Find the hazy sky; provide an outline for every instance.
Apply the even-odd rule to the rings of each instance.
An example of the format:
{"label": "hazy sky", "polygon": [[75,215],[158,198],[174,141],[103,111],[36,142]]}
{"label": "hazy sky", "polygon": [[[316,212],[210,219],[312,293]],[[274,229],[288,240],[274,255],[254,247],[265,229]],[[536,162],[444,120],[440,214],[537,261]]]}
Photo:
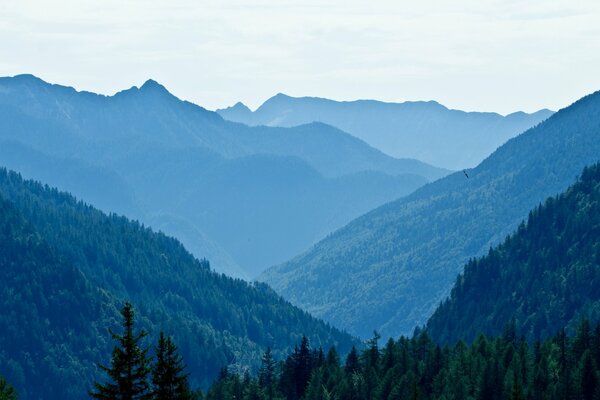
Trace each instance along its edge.
{"label": "hazy sky", "polygon": [[212,109],[242,101],[253,108],[278,92],[299,96],[310,95],[344,100],[366,98],[394,101],[434,99],[452,108],[506,112],[544,108],[558,109],[586,94],[600,89],[600,0],[529,0],[525,1],[445,0],[390,0],[296,1],[274,0],[245,1],[153,0],[128,1],[120,0],[0,0],[0,76],[31,72],[48,81],[107,94],[142,83],[148,78],[156,79],[178,96]]}

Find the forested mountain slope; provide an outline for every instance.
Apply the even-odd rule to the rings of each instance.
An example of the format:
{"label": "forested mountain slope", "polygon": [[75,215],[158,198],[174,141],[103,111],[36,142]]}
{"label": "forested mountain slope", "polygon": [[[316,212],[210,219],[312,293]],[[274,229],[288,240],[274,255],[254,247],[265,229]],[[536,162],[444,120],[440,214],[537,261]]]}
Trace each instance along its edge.
{"label": "forested mountain slope", "polygon": [[[45,399],[74,398],[85,393],[82,383],[91,380],[95,373],[94,361],[107,346],[102,324],[117,316],[113,298],[92,285],[71,263],[61,259],[15,208],[0,195],[0,304],[4,311],[0,316],[0,374],[7,376],[17,387],[21,399]],[[76,332],[77,338],[69,337]]]}
{"label": "forested mountain slope", "polygon": [[174,336],[194,378],[194,385],[205,386],[214,379],[220,368],[227,365],[238,371],[256,367],[261,353],[270,345],[276,354],[285,354],[305,333],[314,344],[326,346],[337,344],[347,351],[355,341],[349,336],[319,321],[284,301],[264,284],[251,284],[212,272],[207,261],[199,261],[186,251],[179,242],[120,216],[106,215],[66,194],[31,181],[25,181],[17,174],[0,169],[0,222],[2,239],[0,243],[0,308],[4,309],[0,339],[0,373],[16,386],[23,399],[49,399],[84,398],[92,379],[99,372],[93,365],[111,352],[106,328],[118,325],[118,310],[124,300],[130,300],[138,311],[140,324],[155,337],[161,329]]}
{"label": "forested mountain slope", "polygon": [[475,166],[506,141],[549,117],[553,111],[541,110],[531,114],[516,112],[505,116],[490,112],[467,112],[449,109],[434,101],[425,101],[390,103],[371,100],[346,101],[342,102],[313,97],[291,97],[281,93],[269,99],[253,112],[241,103],[216,111],[226,119],[252,125],[259,125],[291,127],[317,121],[329,124],[353,135],[392,156],[414,158],[455,170]]}
{"label": "forested mountain slope", "polygon": [[497,335],[513,320],[517,332],[530,339],[547,337],[567,326],[572,332],[581,319],[600,321],[600,163],[584,170],[578,182],[558,197],[551,198],[531,212],[526,224],[522,224],[516,232],[482,258],[470,261],[452,289],[451,295],[436,311],[427,324],[427,332],[438,342],[455,342],[459,340],[472,340],[480,333]]}
{"label": "forested mountain slope", "polygon": [[[139,88],[134,87],[111,96],[104,96],[47,83],[29,74],[0,79],[0,150],[0,164],[70,192],[108,212],[124,213],[176,236],[198,256],[212,256],[216,269],[247,278],[255,276],[266,267],[287,259],[362,213],[393,199],[406,195],[427,182],[444,175],[448,172],[414,160],[394,159],[369,146],[360,140],[328,125],[315,123],[291,129],[285,128],[251,127],[223,120],[218,114],[178,99],[159,84],[150,80]],[[383,184],[373,186],[373,178]],[[280,221],[288,221],[283,229]],[[277,243],[283,236],[286,243]]]}
{"label": "forested mountain slope", "polygon": [[585,166],[600,160],[600,93],[597,92],[556,113],[546,121],[508,142],[475,168],[454,174],[426,186],[407,197],[387,204],[355,220],[290,261],[265,272],[261,278],[286,298],[314,314],[354,333],[367,337],[374,327],[383,334],[393,336],[412,332],[415,326],[423,324],[450,290],[457,275],[470,258],[483,255],[491,246],[497,244],[516,228],[529,211],[548,197],[564,191]]}

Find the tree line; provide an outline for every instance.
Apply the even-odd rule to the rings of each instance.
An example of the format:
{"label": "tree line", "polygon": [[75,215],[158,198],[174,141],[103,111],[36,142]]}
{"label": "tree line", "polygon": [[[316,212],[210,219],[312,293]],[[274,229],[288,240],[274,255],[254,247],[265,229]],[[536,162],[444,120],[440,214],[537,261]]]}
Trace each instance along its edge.
{"label": "tree line", "polygon": [[[411,338],[390,339],[380,348],[380,337],[376,332],[360,351],[354,347],[343,360],[334,346],[325,352],[322,348],[312,348],[306,336],[285,359],[277,361],[269,348],[264,353],[256,375],[231,373],[225,366],[219,373],[218,377],[205,393],[190,388],[185,364],[173,340],[162,332],[152,353],[144,343],[147,331],[134,329],[134,308],[126,302],[122,311],[122,333],[109,332],[115,343],[108,366],[99,365],[105,376],[105,380],[95,382],[89,394],[93,399],[116,400],[401,400],[600,400],[600,322],[593,328],[587,319],[580,322],[574,336],[568,336],[563,329],[552,337],[531,343],[519,335],[514,320],[506,326],[502,335],[494,338],[479,335],[470,346],[461,341],[453,345],[441,346],[432,341],[425,331],[418,332]],[[0,400],[14,400],[18,397],[10,385],[0,376]]]}
{"label": "tree line", "polygon": [[247,400],[328,400],[332,399],[345,400],[555,400],[600,400],[600,323],[593,329],[588,321],[583,320],[578,327],[576,335],[569,337],[563,329],[556,335],[541,342],[530,343],[517,333],[514,321],[509,324],[501,336],[492,339],[481,334],[470,346],[461,341],[453,345],[440,346],[434,343],[426,332],[416,333],[413,338],[402,337],[397,340],[389,339],[381,349],[376,333],[361,352],[353,348],[343,363],[334,347],[325,353],[320,349],[311,349],[306,338],[283,362],[274,362],[268,350],[264,355],[258,377],[232,375],[224,368],[204,398],[208,400],[242,399]]}
{"label": "tree line", "polygon": [[581,320],[573,337],[568,336],[564,329],[552,337],[531,343],[519,334],[514,320],[506,326],[501,336],[493,338],[480,335],[469,345],[461,341],[455,344],[441,346],[432,341],[426,331],[417,331],[412,338],[389,339],[380,349],[380,337],[376,332],[360,351],[354,347],[342,360],[334,346],[325,352],[322,348],[312,348],[306,336],[285,359],[277,361],[269,348],[264,352],[258,373],[253,376],[247,372],[241,375],[222,368],[216,380],[205,393],[190,390],[184,362],[171,338],[162,333],[154,350],[154,359],[149,358],[148,349],[141,344],[147,332],[134,330],[133,308],[127,302],[122,310],[123,334],[110,333],[116,342],[109,366],[99,366],[107,375],[106,382],[96,382],[90,394],[94,399],[147,400],[180,399],[229,400],[404,400],[559,400],[600,400],[600,322],[593,328],[588,320]]}

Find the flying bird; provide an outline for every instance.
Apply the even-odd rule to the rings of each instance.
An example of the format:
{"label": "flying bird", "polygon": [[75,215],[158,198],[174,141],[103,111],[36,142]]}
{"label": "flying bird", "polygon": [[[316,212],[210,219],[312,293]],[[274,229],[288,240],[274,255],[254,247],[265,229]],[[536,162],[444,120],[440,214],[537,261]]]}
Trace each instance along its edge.
{"label": "flying bird", "polygon": [[469,176],[466,171],[467,170],[463,170],[463,172],[467,179],[468,177],[469,179]]}

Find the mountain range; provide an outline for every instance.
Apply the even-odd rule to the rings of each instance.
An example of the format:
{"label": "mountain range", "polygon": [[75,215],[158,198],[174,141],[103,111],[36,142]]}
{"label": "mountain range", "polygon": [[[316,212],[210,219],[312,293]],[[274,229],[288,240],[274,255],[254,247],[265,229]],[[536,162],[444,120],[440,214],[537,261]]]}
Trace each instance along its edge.
{"label": "mountain range", "polygon": [[[83,398],[101,372],[97,363],[107,364],[112,345],[109,332],[119,324],[119,310],[125,300],[134,303],[139,327],[148,332],[147,345],[163,330],[179,345],[194,387],[224,389],[226,381],[242,397],[266,382],[238,376],[257,372],[262,353],[269,347],[275,359],[282,360],[279,391],[300,376],[302,384],[287,388],[294,399],[306,389],[311,398],[325,398],[338,381],[340,393],[392,393],[392,382],[399,381],[394,395],[418,397],[420,390],[442,389],[447,378],[461,387],[465,375],[434,379],[444,360],[456,374],[465,354],[491,354],[485,347],[501,345],[492,362],[504,365],[509,380],[525,369],[510,360],[518,349],[520,359],[544,366],[539,356],[556,357],[557,344],[569,342],[562,333],[526,355],[526,341],[517,341],[517,333],[530,340],[547,338],[564,327],[571,334],[580,326],[572,347],[579,364],[574,382],[584,388],[582,371],[591,371],[589,322],[600,320],[599,264],[600,212],[600,103],[600,92],[589,95],[505,143],[474,168],[454,173],[411,159],[394,159],[335,127],[317,121],[295,127],[246,126],[176,98],[154,80],[108,97],[47,83],[29,75],[0,79],[0,163],[23,173],[0,168],[0,310],[0,375],[16,386],[21,399]],[[326,237],[304,253],[261,274],[260,281],[251,283],[216,272],[202,254],[216,258],[220,270],[236,276],[256,276],[266,265],[294,254],[320,237]],[[426,332],[389,342],[380,352],[379,337],[406,334],[423,325]],[[360,358],[353,347],[364,345],[356,336],[368,337],[377,330]],[[490,341],[482,337],[469,349],[459,341],[472,341],[481,333],[503,337]],[[334,346],[347,358],[343,372],[337,352],[319,349]],[[346,221],[390,199],[396,199],[358,217],[343,227]],[[423,367],[408,367],[408,350]],[[485,384],[491,364],[473,382]],[[438,343],[457,343],[453,349],[436,347],[427,334]],[[506,393],[519,393],[513,381],[506,381]],[[418,388],[414,370],[429,380]],[[522,373],[524,388],[531,374]],[[597,384],[596,371],[588,374]]]}
{"label": "mountain range", "polygon": [[275,357],[286,355],[305,334],[314,346],[339,346],[344,353],[358,341],[284,301],[264,284],[250,283],[213,272],[207,261],[194,258],[178,241],[121,216],[107,215],[67,194],[32,181],[26,181],[16,173],[0,168],[0,310],[0,374],[16,387],[20,399],[85,399],[93,381],[101,376],[98,363],[107,365],[113,344],[108,330],[117,331],[120,323],[119,310],[126,300],[136,307],[138,326],[150,333],[146,345],[153,343],[161,330],[174,337],[185,360],[194,387],[208,387],[223,366],[239,373],[256,371],[262,353],[270,346]]}
{"label": "mountain range", "polygon": [[533,208],[548,197],[565,190],[585,166],[600,160],[600,93],[596,92],[558,112],[542,123],[507,142],[475,168],[453,174],[425,186],[408,196],[382,206],[358,218],[321,241],[304,253],[289,261],[266,271],[260,278],[293,303],[351,333],[366,337],[375,329],[387,336],[411,333],[415,326],[424,324],[436,307],[449,293],[455,278],[469,258],[484,255],[490,247],[499,243],[518,226]]}
{"label": "mountain range", "polygon": [[386,155],[347,133],[322,123],[312,123],[292,128],[250,127],[225,120],[216,113],[177,98],[155,81],[149,80],[144,85],[119,92],[113,96],[105,96],[47,83],[31,75],[0,78],[0,165],[17,170],[29,178],[37,179],[70,192],[104,211],[124,214],[177,237],[196,255],[210,258],[216,270],[247,279],[255,276],[268,266],[285,261],[352,219],[376,206],[409,193],[426,183],[446,175],[449,171],[410,159],[397,159]]}
{"label": "mountain range", "polygon": [[266,101],[253,112],[244,104],[238,103],[231,107],[217,110],[220,115],[226,119],[254,126],[271,126],[292,127],[316,121],[332,125],[361,139],[372,146],[395,157],[418,159],[425,162],[455,170],[473,167],[481,161],[509,139],[548,118],[554,112],[545,109],[529,114],[522,112],[516,112],[505,116],[490,112],[468,112],[450,109],[434,101],[421,101],[397,103],[389,103],[371,100],[346,101],[342,102],[316,97],[292,97],[280,93]]}

